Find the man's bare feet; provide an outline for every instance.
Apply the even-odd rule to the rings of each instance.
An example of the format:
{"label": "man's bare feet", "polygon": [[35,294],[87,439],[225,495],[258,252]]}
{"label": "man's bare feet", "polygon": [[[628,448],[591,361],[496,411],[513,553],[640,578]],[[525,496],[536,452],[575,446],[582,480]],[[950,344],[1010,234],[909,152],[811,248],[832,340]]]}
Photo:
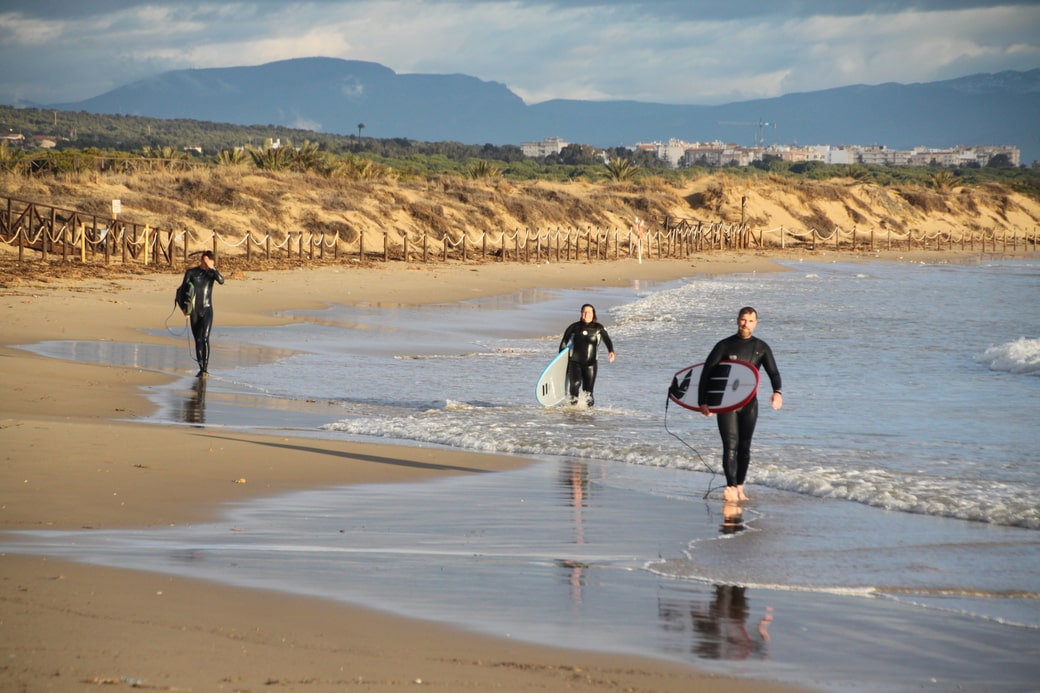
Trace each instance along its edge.
{"label": "man's bare feet", "polygon": [[737,500],[742,501],[750,501],[749,497],[744,493],[744,489],[743,485],[736,486]]}
{"label": "man's bare feet", "polygon": [[736,502],[740,499],[739,496],[738,487],[734,486],[728,486],[724,489],[723,496],[723,500],[729,502]]}

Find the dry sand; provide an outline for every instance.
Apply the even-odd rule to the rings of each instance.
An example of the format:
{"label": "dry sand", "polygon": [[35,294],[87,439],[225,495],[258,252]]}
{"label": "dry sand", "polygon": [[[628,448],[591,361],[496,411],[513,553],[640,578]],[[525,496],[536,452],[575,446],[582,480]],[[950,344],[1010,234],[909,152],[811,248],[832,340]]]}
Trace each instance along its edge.
{"label": "dry sand", "polygon": [[[772,691],[794,690],[783,685],[718,677],[678,663],[521,644],[358,608],[265,591],[227,587],[159,574],[109,569],[31,556],[0,554],[1,691],[76,691],[102,683],[164,690],[223,691],[295,690],[318,691],[386,691],[421,685],[445,691],[463,690]],[[139,331],[161,327],[180,275],[160,274],[110,280],[17,280],[3,288],[0,359],[5,387],[0,403],[0,529],[136,527],[193,523],[215,518],[223,502],[333,484],[410,480],[520,465],[516,459],[474,453],[320,440],[294,447],[265,445],[286,439],[264,436],[120,422],[147,414],[151,406],[137,388],[166,380],[160,373],[53,360],[13,347],[48,339],[147,342],[167,339]],[[442,302],[509,293],[522,288],[559,288],[624,285],[634,279],[665,280],[708,273],[778,270],[767,256],[715,253],[681,261],[403,266],[361,268],[333,267],[231,275],[215,295],[216,322],[225,325],[275,325],[271,311],[316,307],[329,303],[382,305]],[[850,255],[815,255],[810,260],[849,260]]]}

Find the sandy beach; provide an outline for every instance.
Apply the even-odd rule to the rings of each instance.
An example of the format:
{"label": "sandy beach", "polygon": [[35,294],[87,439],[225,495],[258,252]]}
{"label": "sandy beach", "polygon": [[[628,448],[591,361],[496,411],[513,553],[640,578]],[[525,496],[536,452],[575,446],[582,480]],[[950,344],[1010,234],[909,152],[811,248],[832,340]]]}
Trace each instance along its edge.
{"label": "sandy beach", "polygon": [[[442,626],[316,600],[221,586],[151,573],[116,570],[37,557],[2,554],[3,662],[0,685],[5,691],[78,690],[101,683],[167,690],[260,690],[275,686],[289,690],[394,690],[419,684],[445,690],[780,691],[788,686],[722,677],[672,662],[549,648],[485,637]],[[159,328],[170,310],[179,273],[102,280],[15,280],[6,285],[1,354],[6,385],[0,408],[4,463],[0,469],[0,525],[5,529],[152,527],[205,521],[217,515],[224,502],[330,485],[409,480],[510,468],[522,460],[468,452],[316,440],[303,447],[257,445],[272,439],[250,434],[212,436],[207,430],[118,422],[146,415],[152,406],[137,388],[166,380],[164,374],[46,359],[13,347],[49,339],[149,342],[166,339],[140,330]],[[706,273],[757,272],[778,270],[765,255],[710,254],[693,260],[522,265],[450,265],[358,268],[334,267],[230,275],[215,297],[217,323],[227,325],[278,325],[272,311],[319,307],[328,303],[382,305],[436,303],[503,294],[523,288],[622,286],[635,279],[660,281]]]}

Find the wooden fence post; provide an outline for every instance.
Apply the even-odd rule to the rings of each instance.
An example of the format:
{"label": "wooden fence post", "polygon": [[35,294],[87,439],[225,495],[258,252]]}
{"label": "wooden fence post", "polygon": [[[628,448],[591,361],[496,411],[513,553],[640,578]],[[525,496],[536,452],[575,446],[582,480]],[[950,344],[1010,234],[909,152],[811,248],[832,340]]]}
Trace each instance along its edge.
{"label": "wooden fence post", "polygon": [[42,230],[43,235],[43,239],[41,257],[44,261],[48,259],[48,249],[51,238],[51,234],[53,231],[55,220],[55,212],[54,208],[51,208],[50,228]]}
{"label": "wooden fence post", "polygon": [[69,250],[70,240],[68,236],[68,224],[63,224],[61,232],[62,252],[62,262],[67,264],[69,257]]}

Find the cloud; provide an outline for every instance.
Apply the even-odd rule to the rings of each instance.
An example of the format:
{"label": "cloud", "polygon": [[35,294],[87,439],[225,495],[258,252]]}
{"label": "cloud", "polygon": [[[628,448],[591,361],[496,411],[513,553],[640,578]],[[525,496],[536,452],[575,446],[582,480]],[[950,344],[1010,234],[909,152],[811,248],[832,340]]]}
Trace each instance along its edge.
{"label": "cloud", "polygon": [[669,103],[721,103],[862,83],[933,81],[967,74],[1040,67],[1040,3],[978,0],[834,0],[825,4],[808,0],[729,0],[588,1],[510,0],[372,0],[289,2],[246,0],[234,3],[115,0],[70,3],[53,0],[8,0],[0,16],[0,103],[60,103],[88,98],[136,80],[173,69],[252,65],[296,57],[324,56],[378,62],[398,72],[461,73],[503,83],[530,103],[552,98],[623,99]]}

